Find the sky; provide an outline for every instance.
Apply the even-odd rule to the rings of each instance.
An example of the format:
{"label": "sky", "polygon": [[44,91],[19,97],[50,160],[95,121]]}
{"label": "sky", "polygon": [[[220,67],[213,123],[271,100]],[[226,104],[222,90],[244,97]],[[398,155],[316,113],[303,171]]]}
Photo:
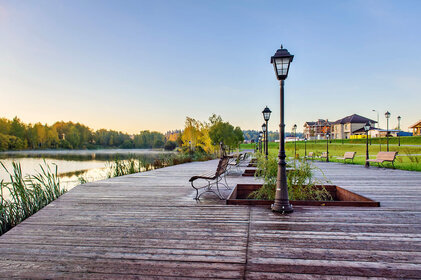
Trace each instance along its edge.
{"label": "sky", "polygon": [[56,0],[0,1],[0,117],[12,118],[17,116],[26,123],[65,121],[80,122],[95,129],[103,128],[135,133],[144,130],[165,131],[183,128],[186,115],[205,122],[213,112],[241,129],[260,129],[263,122],[262,111],[266,105],[273,111],[269,124],[270,130],[277,131],[279,124],[279,85],[269,59],[282,44],[294,57],[285,86],[285,114],[287,132],[296,123],[300,132],[305,122],[326,119],[333,121],[355,113],[376,120],[379,111],[380,126],[386,128],[384,112],[391,112],[390,127],[397,126],[397,115],[402,116],[401,127],[404,131],[421,118],[421,1],[357,1],[236,1],[232,0],[192,1],[114,1]]}

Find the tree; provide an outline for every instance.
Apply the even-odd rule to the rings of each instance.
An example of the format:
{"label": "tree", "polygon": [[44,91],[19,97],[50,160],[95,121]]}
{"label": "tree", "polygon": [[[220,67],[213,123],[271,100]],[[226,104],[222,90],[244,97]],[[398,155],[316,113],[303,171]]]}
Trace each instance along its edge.
{"label": "tree", "polygon": [[186,149],[190,149],[190,145],[194,151],[197,149],[204,152],[209,153],[214,153],[214,148],[212,142],[209,135],[209,125],[201,122],[189,117],[186,117],[185,128],[182,134],[181,138],[182,142],[182,146]]}
{"label": "tree", "polygon": [[21,122],[19,118],[15,117],[11,123],[10,130],[10,135],[12,135],[22,139],[22,141],[25,137],[25,125]]}
{"label": "tree", "polygon": [[240,142],[244,141],[243,133],[239,127],[234,128],[229,122],[223,122],[221,117],[214,114],[210,117],[210,121],[212,124],[209,130],[209,135],[212,141],[212,144],[216,146],[221,142],[223,143],[231,149],[236,148]]}

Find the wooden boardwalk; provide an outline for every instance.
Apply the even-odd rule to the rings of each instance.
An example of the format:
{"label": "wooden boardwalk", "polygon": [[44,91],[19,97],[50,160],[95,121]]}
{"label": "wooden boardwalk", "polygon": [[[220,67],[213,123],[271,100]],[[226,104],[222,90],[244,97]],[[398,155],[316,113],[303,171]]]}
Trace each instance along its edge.
{"label": "wooden boardwalk", "polygon": [[[295,212],[287,216],[278,215],[263,207],[228,206],[208,195],[201,204],[193,201],[194,193],[188,182],[189,177],[216,167],[217,161],[208,161],[185,164],[78,186],[4,235],[0,237],[0,278],[22,278],[131,279],[218,279],[346,279],[350,278],[363,279],[367,277],[412,279],[421,278],[421,173],[375,168],[366,169],[360,166],[331,163],[316,163],[333,183],[382,202],[380,208],[328,207],[295,207]],[[227,180],[231,185],[254,181],[254,178],[233,176]]]}

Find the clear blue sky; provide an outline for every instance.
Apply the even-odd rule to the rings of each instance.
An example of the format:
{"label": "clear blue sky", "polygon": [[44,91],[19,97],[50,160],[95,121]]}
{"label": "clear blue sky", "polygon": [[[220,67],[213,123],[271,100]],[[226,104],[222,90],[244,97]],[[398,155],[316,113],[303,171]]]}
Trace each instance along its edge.
{"label": "clear blue sky", "polygon": [[391,126],[396,126],[396,116],[401,115],[404,130],[421,117],[421,1],[186,1],[0,1],[0,81],[1,117],[11,118],[16,115],[26,122],[41,122],[51,124],[57,120],[81,122],[95,128],[108,128],[132,133],[145,129],[162,131],[183,128],[186,115],[205,121],[212,113],[219,114],[226,120],[245,129],[258,129],[263,121],[261,112],[267,104],[274,113],[270,121],[270,130],[276,130],[279,122],[279,86],[270,63],[270,57],[282,43],[295,56],[286,85],[286,117],[287,131],[295,122],[301,130],[304,122],[320,118],[334,120],[355,113],[376,119],[375,109],[380,112],[381,126],[385,126],[384,113],[387,109],[392,113]]}

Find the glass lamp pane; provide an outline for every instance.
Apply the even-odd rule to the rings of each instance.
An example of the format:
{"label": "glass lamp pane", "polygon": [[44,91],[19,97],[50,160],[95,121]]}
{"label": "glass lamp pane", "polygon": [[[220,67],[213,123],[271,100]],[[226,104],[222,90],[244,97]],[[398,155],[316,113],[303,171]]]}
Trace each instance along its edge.
{"label": "glass lamp pane", "polygon": [[270,116],[270,113],[269,112],[265,112],[264,114],[263,112],[264,118],[265,120],[269,120]]}

